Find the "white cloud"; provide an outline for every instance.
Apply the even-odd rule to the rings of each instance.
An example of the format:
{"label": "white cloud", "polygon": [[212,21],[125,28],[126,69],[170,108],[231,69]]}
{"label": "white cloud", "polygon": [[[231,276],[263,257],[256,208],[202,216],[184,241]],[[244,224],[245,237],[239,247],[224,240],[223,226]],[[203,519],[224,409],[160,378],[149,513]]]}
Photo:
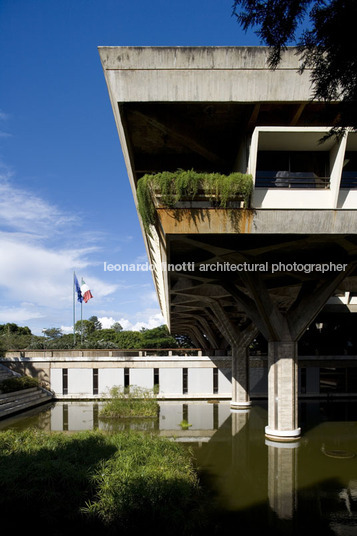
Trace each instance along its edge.
{"label": "white cloud", "polygon": [[60,328],[64,335],[65,334],[69,334],[73,333],[73,326],[61,326]]}
{"label": "white cloud", "polygon": [[[123,328],[123,330],[134,331],[139,331],[143,328],[150,329],[163,325],[165,322],[163,317],[161,313],[157,311],[148,310],[136,315],[135,314],[135,318],[130,320],[129,318],[121,317],[116,318],[103,316],[98,318],[102,325],[102,328],[105,329],[111,328],[114,322],[119,322]],[[138,316],[142,316],[144,319],[138,319]]]}
{"label": "white cloud", "polygon": [[27,307],[23,307],[19,306],[20,307],[2,307],[0,310],[0,323],[12,323],[21,324],[30,320],[39,318],[43,318],[44,316],[43,314],[33,309]]}
{"label": "white cloud", "polygon": [[38,236],[46,237],[65,225],[74,223],[79,221],[77,216],[66,214],[55,206],[51,204],[29,191],[25,189],[14,187],[10,181],[11,173],[7,170],[0,175],[0,225],[5,226],[14,230],[24,232]]}

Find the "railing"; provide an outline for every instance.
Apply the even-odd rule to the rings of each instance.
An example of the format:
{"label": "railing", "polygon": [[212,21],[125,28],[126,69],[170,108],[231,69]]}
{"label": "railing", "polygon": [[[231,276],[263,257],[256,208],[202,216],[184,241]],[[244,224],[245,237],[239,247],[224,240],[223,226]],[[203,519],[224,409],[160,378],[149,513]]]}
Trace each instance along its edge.
{"label": "railing", "polygon": [[202,356],[202,350],[198,348],[151,348],[129,349],[54,349],[15,350],[10,350],[5,352],[5,358],[20,358],[24,359],[28,358],[45,357],[47,358],[64,356],[71,357],[109,357],[125,357],[129,358],[135,356],[141,357],[154,356],[165,356],[170,357],[174,355],[193,356]]}
{"label": "railing", "polygon": [[313,173],[307,172],[272,171],[257,171],[255,185],[256,188],[289,188],[296,189],[294,188],[317,189],[329,189],[330,185],[330,177],[319,177]]}

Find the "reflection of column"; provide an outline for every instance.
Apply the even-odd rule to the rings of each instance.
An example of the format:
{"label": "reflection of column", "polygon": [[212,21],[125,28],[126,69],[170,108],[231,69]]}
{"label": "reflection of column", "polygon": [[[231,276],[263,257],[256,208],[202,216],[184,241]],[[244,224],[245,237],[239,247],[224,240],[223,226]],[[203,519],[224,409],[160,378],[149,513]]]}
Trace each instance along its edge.
{"label": "reflection of column", "polygon": [[250,411],[249,410],[236,410],[231,412],[232,422],[232,435],[233,437],[238,434],[247,423],[248,423]]}
{"label": "reflection of column", "polygon": [[298,442],[288,443],[279,443],[267,440],[265,442],[268,447],[268,491],[269,505],[276,514],[279,519],[286,520],[292,520],[297,506],[297,466]]}
{"label": "reflection of column", "polygon": [[69,429],[69,422],[68,409],[68,404],[63,404],[62,411],[62,421],[63,431],[68,431]]}
{"label": "reflection of column", "polygon": [[247,410],[232,410],[231,414],[232,424],[232,467],[238,466],[241,467],[248,467],[249,441],[248,425],[250,410],[246,409]]}

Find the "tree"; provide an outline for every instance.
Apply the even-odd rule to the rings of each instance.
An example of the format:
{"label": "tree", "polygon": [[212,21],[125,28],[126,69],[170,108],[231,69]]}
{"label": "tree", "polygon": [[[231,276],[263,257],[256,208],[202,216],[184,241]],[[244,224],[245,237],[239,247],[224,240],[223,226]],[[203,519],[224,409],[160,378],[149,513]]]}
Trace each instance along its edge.
{"label": "tree", "polygon": [[141,339],[141,344],[143,348],[174,348],[178,346],[175,338],[171,336],[166,325],[162,325],[156,328],[148,329],[143,329],[140,331]]}
{"label": "tree", "polygon": [[301,59],[301,72],[307,68],[311,69],[311,77],[314,89],[314,98],[329,103],[339,100],[338,109],[339,115],[334,126],[333,133],[344,127],[357,127],[357,42],[354,36],[357,17],[357,0],[234,0],[233,14],[245,31],[251,28],[257,28],[256,32],[264,44],[271,47],[270,66],[276,69],[281,59],[282,51],[289,45],[295,44]]}
{"label": "tree", "polygon": [[96,330],[100,330],[102,329],[102,325],[100,321],[99,321],[97,316],[91,316],[88,320],[94,324],[94,329]]}
{"label": "tree", "polygon": [[124,329],[123,328],[119,322],[114,322],[112,326],[111,325],[111,329],[112,329],[116,332],[120,332]]}
{"label": "tree", "polygon": [[78,320],[75,324],[75,329],[76,333],[81,334],[82,332],[82,326],[83,328],[83,337],[86,338],[89,336],[96,330],[94,322],[84,319],[86,320]]}
{"label": "tree", "polygon": [[44,335],[45,336],[52,340],[55,340],[60,338],[63,334],[62,330],[60,328],[52,327],[54,328],[49,328],[45,329],[42,331]]}
{"label": "tree", "polygon": [[27,326],[24,327],[18,326],[14,323],[8,323],[0,326],[0,335],[1,345],[5,350],[13,348],[14,349],[21,349],[25,348],[30,344],[32,336],[31,331]]}

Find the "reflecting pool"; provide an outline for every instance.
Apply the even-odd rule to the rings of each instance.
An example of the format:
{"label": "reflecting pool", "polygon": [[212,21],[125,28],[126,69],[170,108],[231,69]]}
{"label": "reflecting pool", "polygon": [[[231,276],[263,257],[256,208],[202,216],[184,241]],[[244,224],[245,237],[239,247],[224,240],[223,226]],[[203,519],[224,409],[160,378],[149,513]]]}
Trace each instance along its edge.
{"label": "reflecting pool", "polygon": [[[223,530],[231,530],[235,525],[237,534],[258,529],[267,534],[315,534],[345,536],[357,535],[357,400],[323,400],[301,401],[299,406],[302,437],[297,443],[277,443],[267,440],[264,435],[267,418],[266,401],[255,402],[248,412],[231,412],[229,402],[184,401],[161,401],[159,415],[157,419],[107,421],[100,418],[101,403],[91,402],[59,402],[1,422],[0,429],[21,429],[32,426],[51,431],[75,431],[93,429],[116,431],[129,429],[149,431],[189,445],[193,450],[202,480],[212,491],[218,514],[215,534],[221,534]],[[182,421],[187,421],[187,427],[182,427]]]}

